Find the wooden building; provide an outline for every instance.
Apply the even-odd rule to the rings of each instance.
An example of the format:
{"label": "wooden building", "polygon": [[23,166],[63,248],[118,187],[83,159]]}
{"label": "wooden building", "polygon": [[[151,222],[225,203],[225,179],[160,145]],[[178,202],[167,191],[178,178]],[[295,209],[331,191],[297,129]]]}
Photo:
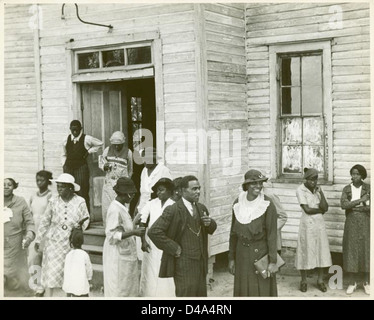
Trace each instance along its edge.
{"label": "wooden building", "polygon": [[[359,162],[370,170],[370,81],[369,2],[356,3],[261,3],[97,4],[65,4],[5,4],[5,54],[4,173],[20,182],[18,193],[28,198],[35,189],[35,173],[43,167],[57,176],[62,172],[60,143],[68,136],[70,120],[82,119],[85,132],[103,140],[107,146],[111,132],[121,130],[126,134],[131,148],[137,146],[134,134],[139,127],[150,129],[153,140],[174,178],[188,174],[196,174],[203,186],[201,201],[206,203],[218,225],[217,231],[210,239],[210,255],[214,255],[228,250],[232,203],[237,196],[245,172],[250,168],[257,168],[270,177],[269,188],[280,197],[290,218],[283,230],[284,246],[295,247],[300,213],[294,189],[302,182],[301,170],[304,165],[316,165],[322,173],[324,190],[331,208],[325,216],[332,251],[340,252],[345,217],[338,205],[342,188],[350,181],[349,168]],[[90,159],[92,209],[100,220],[100,196],[102,181],[96,155]],[[82,20],[106,26],[81,23],[77,16],[77,9]]]}

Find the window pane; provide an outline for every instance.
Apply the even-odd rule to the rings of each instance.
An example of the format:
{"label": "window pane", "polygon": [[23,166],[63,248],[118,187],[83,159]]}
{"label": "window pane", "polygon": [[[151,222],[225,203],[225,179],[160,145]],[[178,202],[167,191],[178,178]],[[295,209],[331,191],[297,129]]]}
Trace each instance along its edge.
{"label": "window pane", "polygon": [[89,52],[91,53],[86,53],[78,54],[78,69],[93,69],[98,68],[100,67],[99,60],[99,52]]}
{"label": "window pane", "polygon": [[300,86],[300,58],[298,57],[285,57],[283,58],[282,59],[282,68],[281,66],[282,74],[282,86]]}
{"label": "window pane", "polygon": [[303,115],[310,114],[322,113],[322,70],[321,72],[322,65],[321,60],[321,56],[306,56],[302,58],[302,111]]}
{"label": "window pane", "polygon": [[140,123],[132,123],[133,142],[133,147],[134,149],[141,143],[142,133],[141,134],[142,124]]}
{"label": "window pane", "polygon": [[302,171],[302,151],[301,146],[284,146],[282,149],[282,163],[283,173],[301,173]]}
{"label": "window pane", "polygon": [[310,118],[304,118],[303,123],[303,135],[304,133],[303,141],[304,145],[323,145],[324,143],[323,135],[324,131],[323,124],[323,118],[321,117],[314,117]]}
{"label": "window pane", "polygon": [[303,167],[313,168],[319,171],[320,172],[324,172],[324,160],[323,162],[324,156],[324,151],[322,146],[304,146],[304,162]]}
{"label": "window pane", "polygon": [[142,120],[142,107],[141,98],[139,97],[132,97],[131,100],[131,109],[132,121],[137,121],[141,122]]}
{"label": "window pane", "polygon": [[283,87],[282,90],[282,105],[281,112],[282,110],[282,115],[300,115],[300,87]]}
{"label": "window pane", "polygon": [[129,48],[127,49],[128,65],[140,64],[151,63],[151,47],[149,46],[147,47]]}
{"label": "window pane", "polygon": [[103,63],[103,67],[123,66],[125,65],[124,58],[124,49],[116,49],[118,50],[103,51],[102,54]]}
{"label": "window pane", "polygon": [[282,119],[282,144],[301,144],[302,142],[302,129],[301,118],[285,118],[287,119]]}

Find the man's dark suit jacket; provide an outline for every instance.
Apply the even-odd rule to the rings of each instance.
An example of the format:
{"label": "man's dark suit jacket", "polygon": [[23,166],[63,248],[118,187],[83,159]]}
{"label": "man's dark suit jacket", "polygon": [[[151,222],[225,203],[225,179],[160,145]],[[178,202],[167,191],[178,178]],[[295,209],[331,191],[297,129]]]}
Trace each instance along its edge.
{"label": "man's dark suit jacket", "polygon": [[[174,277],[175,256],[179,246],[179,241],[183,233],[186,229],[187,223],[186,218],[190,213],[184,204],[182,199],[177,201],[177,202],[170,206],[166,207],[162,215],[156,220],[148,231],[148,236],[160,250],[163,250],[163,253],[160,267],[159,278]],[[205,275],[207,272],[208,248],[208,239],[207,234],[213,234],[217,227],[216,223],[212,218],[210,226],[206,227],[201,222],[201,234],[203,238],[203,256],[205,268]],[[203,204],[197,203],[197,210],[200,217],[204,215],[204,214],[209,215],[207,208]],[[183,247],[181,255],[182,257],[184,253]]]}

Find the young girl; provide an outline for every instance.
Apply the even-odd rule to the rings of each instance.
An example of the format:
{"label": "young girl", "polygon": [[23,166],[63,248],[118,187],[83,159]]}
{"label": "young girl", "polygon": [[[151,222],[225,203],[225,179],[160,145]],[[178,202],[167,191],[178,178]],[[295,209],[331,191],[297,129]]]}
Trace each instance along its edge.
{"label": "young girl", "polygon": [[64,274],[64,280],[62,289],[67,293],[67,297],[89,297],[90,285],[89,281],[92,281],[93,271],[92,266],[88,253],[81,249],[84,239],[83,233],[81,226],[85,219],[79,223],[79,227],[73,229],[69,239],[72,250],[67,254],[65,259]]}
{"label": "young girl", "polygon": [[[33,216],[35,227],[37,233],[39,226],[41,218],[44,213],[47,206],[48,202],[52,195],[52,193],[48,187],[51,183],[50,179],[52,179],[52,173],[46,170],[42,170],[36,173],[36,184],[39,190],[35,194],[30,197],[29,206]],[[34,241],[30,246],[28,258],[29,272],[34,273],[36,268],[41,267],[42,263],[42,250],[39,252],[34,251]],[[35,286],[35,297],[42,297],[44,294],[44,289],[40,280]],[[41,249],[44,248],[42,243]]]}

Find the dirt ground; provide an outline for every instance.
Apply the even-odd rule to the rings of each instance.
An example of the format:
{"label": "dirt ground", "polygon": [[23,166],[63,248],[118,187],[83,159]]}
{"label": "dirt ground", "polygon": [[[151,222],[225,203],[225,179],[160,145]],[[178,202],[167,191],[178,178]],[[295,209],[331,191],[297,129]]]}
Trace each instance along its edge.
{"label": "dirt ground", "polygon": [[[363,287],[359,286],[357,290],[350,296],[345,293],[347,287],[347,283],[343,283],[343,289],[332,289],[328,287],[328,273],[325,280],[328,292],[322,293],[316,286],[317,277],[313,274],[308,275],[308,290],[306,293],[302,293],[299,289],[300,278],[297,271],[292,268],[292,259],[285,251],[282,255],[286,261],[288,267],[285,268],[278,273],[277,276],[278,298],[291,299],[299,298],[304,300],[313,299],[373,299],[364,293]],[[213,278],[210,279],[208,289],[208,298],[228,299],[233,297],[233,287],[234,277],[228,271],[227,264],[228,266],[227,254],[221,254],[216,256],[216,261],[213,270]],[[5,291],[5,297],[21,297],[32,298],[32,293],[13,292]],[[104,298],[102,288],[95,288],[90,293],[90,297],[99,298]],[[55,298],[65,297],[65,293],[61,290],[55,292]],[[33,298],[37,300],[41,298]]]}

